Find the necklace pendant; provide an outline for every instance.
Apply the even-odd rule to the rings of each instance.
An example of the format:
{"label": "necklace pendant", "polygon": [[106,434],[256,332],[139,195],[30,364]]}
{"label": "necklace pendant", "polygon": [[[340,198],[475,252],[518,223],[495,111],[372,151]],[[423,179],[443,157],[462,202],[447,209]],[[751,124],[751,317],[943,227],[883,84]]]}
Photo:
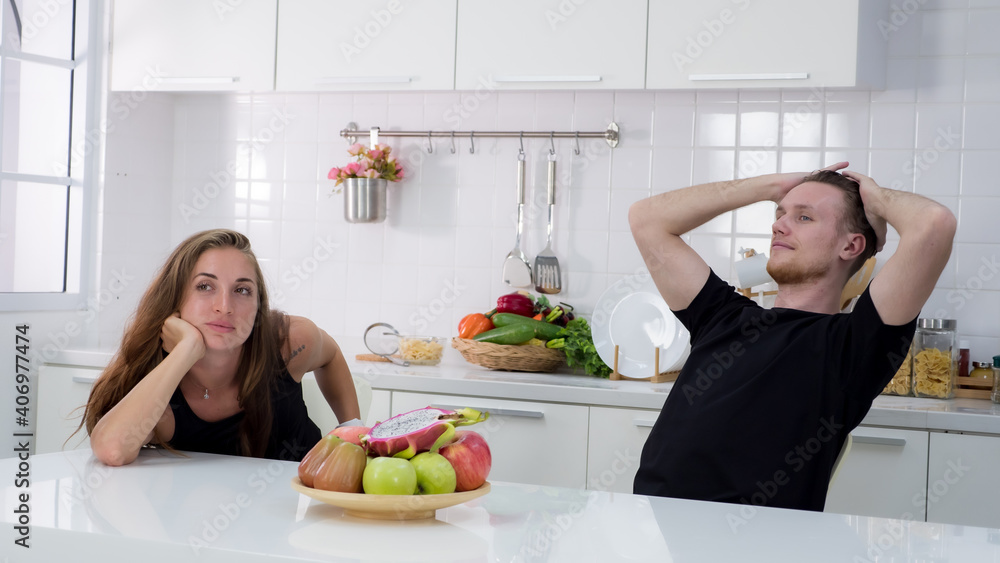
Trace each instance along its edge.
{"label": "necklace pendant", "polygon": [[208,389],[206,387],[205,392],[203,398],[207,400],[209,397]]}

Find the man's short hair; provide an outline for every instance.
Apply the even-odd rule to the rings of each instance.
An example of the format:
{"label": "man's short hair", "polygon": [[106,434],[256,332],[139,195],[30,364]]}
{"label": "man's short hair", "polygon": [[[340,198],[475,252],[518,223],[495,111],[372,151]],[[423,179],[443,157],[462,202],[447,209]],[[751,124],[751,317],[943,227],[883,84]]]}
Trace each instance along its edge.
{"label": "man's short hair", "polygon": [[859,233],[864,235],[866,244],[863,252],[857,258],[851,267],[849,275],[853,276],[869,258],[875,255],[877,246],[877,239],[875,231],[866,218],[858,183],[852,179],[837,172],[828,170],[819,170],[806,177],[802,182],[819,182],[839,188],[844,193],[844,205],[840,225],[843,233]]}

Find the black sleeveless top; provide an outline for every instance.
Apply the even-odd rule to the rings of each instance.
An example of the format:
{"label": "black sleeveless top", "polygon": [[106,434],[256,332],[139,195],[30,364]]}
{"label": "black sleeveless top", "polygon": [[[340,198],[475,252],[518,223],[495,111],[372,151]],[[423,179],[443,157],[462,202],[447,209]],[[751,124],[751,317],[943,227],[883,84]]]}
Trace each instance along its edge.
{"label": "black sleeveless top", "polygon": [[[292,378],[283,363],[280,372],[273,382],[271,394],[272,414],[272,426],[264,458],[295,461],[299,461],[322,437],[319,429],[309,417],[303,397],[301,384]],[[178,450],[233,455],[241,455],[239,444],[239,429],[245,413],[241,412],[215,422],[205,422],[192,411],[178,386],[169,402],[175,421],[174,435],[167,444]]]}

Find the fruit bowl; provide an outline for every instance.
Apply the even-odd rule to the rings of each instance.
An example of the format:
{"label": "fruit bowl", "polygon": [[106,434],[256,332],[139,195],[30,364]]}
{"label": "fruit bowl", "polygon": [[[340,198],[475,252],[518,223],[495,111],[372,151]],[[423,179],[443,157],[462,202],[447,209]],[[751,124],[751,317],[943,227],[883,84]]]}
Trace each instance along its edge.
{"label": "fruit bowl", "polygon": [[305,486],[297,476],[291,480],[291,487],[298,492],[327,504],[343,508],[346,515],[363,518],[387,520],[407,520],[433,518],[437,509],[458,505],[487,494],[491,487],[488,481],[475,490],[445,494],[421,495],[377,495],[354,493],[344,493],[321,490]]}

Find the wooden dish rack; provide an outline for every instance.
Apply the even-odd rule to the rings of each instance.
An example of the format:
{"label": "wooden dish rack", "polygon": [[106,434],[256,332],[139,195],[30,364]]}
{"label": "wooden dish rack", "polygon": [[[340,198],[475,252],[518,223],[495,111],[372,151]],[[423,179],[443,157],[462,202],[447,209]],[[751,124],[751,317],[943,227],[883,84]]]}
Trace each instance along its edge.
{"label": "wooden dish rack", "polygon": [[654,360],[654,368],[652,377],[648,378],[635,378],[623,375],[618,370],[619,345],[615,344],[614,351],[613,370],[609,377],[610,380],[616,381],[620,380],[637,381],[647,381],[653,383],[671,382],[676,380],[680,372],[679,370],[675,371],[660,372],[659,357],[660,347],[655,347]]}

